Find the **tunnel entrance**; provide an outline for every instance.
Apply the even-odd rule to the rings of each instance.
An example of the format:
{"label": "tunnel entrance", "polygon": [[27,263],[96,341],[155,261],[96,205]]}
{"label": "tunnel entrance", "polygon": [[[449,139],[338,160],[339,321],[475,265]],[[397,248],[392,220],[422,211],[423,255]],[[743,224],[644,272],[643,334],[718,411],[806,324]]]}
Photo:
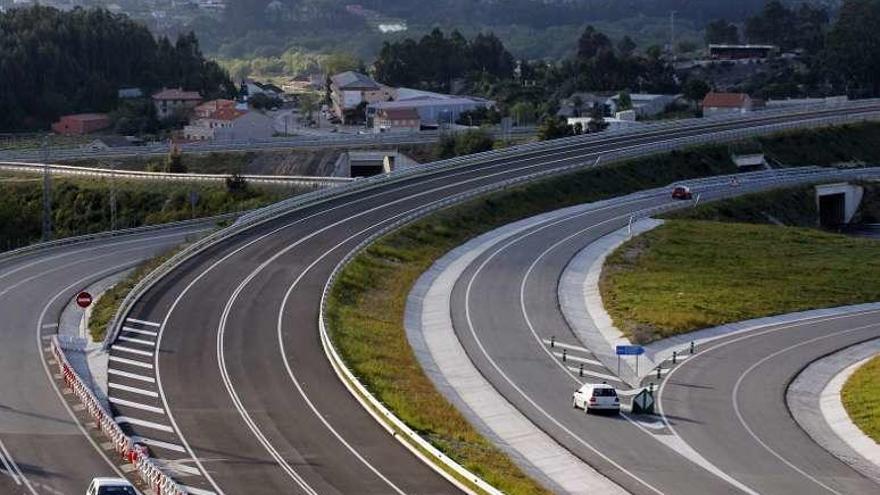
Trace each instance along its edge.
{"label": "tunnel entrance", "polygon": [[834,228],[846,223],[846,198],[844,193],[837,193],[823,195],[819,197],[819,214],[820,226],[827,228]]}

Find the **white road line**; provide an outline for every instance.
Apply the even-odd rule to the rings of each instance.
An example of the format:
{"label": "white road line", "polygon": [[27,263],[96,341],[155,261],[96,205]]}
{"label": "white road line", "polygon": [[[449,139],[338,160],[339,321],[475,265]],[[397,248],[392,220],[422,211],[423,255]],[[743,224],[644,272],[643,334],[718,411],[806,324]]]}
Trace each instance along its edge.
{"label": "white road line", "polygon": [[108,386],[109,388],[121,390],[151,397],[158,398],[158,393],[156,392],[138,388],[112,382],[108,382]]}
{"label": "white road line", "polygon": [[155,337],[159,334],[154,331],[144,330],[133,328],[134,327],[123,326],[121,331],[123,331],[149,336]]}
{"label": "white road line", "polygon": [[[565,357],[566,361],[572,361],[580,363],[588,364],[602,367],[604,370],[604,364],[596,360],[582,357],[566,353]],[[561,360],[563,357],[563,353],[559,352],[553,352],[553,355]]]}
{"label": "white road line", "polygon": [[157,458],[152,458],[159,466],[170,471],[176,471],[187,475],[196,476],[200,476],[203,474],[196,468],[183,463],[186,461],[178,460],[172,460]]}
{"label": "white road line", "polygon": [[158,328],[160,327],[160,324],[134,318],[129,317],[125,319],[128,322],[138,323],[140,324]]}
{"label": "white road line", "polygon": [[129,359],[116,356],[110,356],[108,361],[111,361],[125,364],[143,368],[148,369],[154,369],[152,364]]}
{"label": "white road line", "polygon": [[155,347],[155,343],[151,341],[123,336],[119,336],[116,340],[127,342],[144,345],[151,347]]}
{"label": "white road line", "polygon": [[108,399],[110,403],[139,409],[151,412],[158,414],[164,414],[165,413],[163,409],[159,407],[148,405],[142,404],[135,402],[127,400],[114,397],[109,397]]}
{"label": "white road line", "polygon": [[156,440],[138,436],[132,436],[131,438],[132,442],[137,443],[141,443],[146,445],[153,446],[161,448],[178,452],[185,453],[185,449],[181,446],[177,444]]}
{"label": "white road line", "polygon": [[140,350],[118,345],[112,345],[112,349],[117,351],[146,356],[152,357],[154,353],[149,351]]}
{"label": "white road line", "polygon": [[7,473],[13,480],[16,484],[20,486],[22,484],[17,475],[13,470],[11,466],[6,459],[3,453],[6,449],[2,447],[2,443],[0,443],[0,462],[2,462],[4,469]]}
{"label": "white road line", "polygon": [[120,370],[110,368],[107,373],[132,379],[146,382],[151,383],[156,383],[154,378],[136,374]]}
{"label": "white road line", "polygon": [[554,348],[556,347],[563,348],[574,351],[581,352],[589,354],[592,354],[590,350],[586,348],[580,346],[568,344],[556,341],[552,341],[549,339],[543,339],[543,343],[550,346],[552,342]]}
{"label": "white road line", "polygon": [[56,328],[60,325],[57,322],[55,323],[48,323],[41,325],[41,328],[44,329]]}
{"label": "white road line", "polygon": [[[584,377],[591,377],[618,382],[619,383],[623,383],[618,377],[607,374],[600,373],[591,371],[587,369],[584,369],[583,372]],[[579,374],[580,370],[578,367],[572,367],[570,366],[566,368],[575,374]]]}
{"label": "white road line", "polygon": [[10,472],[18,485],[24,484],[24,485],[32,495],[37,495],[37,493],[29,481],[24,475],[4,444],[0,441],[0,450],[5,458],[4,465],[12,466]]}
{"label": "white road line", "polygon": [[169,426],[153,422],[125,416],[117,416],[113,419],[118,423],[125,423],[132,424],[170,433],[173,433],[173,429]]}
{"label": "white road line", "polygon": [[192,495],[216,495],[216,493],[212,491],[202,489],[188,486],[184,485],[179,485],[183,490]]}

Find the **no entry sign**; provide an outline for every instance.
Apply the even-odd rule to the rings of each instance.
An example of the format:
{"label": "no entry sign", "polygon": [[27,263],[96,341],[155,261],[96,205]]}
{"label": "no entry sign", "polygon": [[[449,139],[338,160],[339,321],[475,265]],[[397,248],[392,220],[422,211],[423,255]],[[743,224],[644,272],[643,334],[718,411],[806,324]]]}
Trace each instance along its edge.
{"label": "no entry sign", "polygon": [[87,292],[83,291],[78,294],[76,298],[76,304],[82,308],[86,308],[92,304],[93,300],[92,295]]}

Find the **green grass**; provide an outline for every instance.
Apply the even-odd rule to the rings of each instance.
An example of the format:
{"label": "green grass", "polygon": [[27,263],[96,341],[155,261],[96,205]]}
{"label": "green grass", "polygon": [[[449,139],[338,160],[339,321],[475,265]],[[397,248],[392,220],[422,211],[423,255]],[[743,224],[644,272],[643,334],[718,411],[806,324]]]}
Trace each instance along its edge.
{"label": "green grass", "polygon": [[636,342],[646,342],[703,328],[754,318],[803,310],[869,302],[880,300],[880,241],[848,237],[806,228],[684,220],[671,220],[661,227],[629,241],[608,257],[600,284],[604,303],[616,326]]}
{"label": "green grass", "polygon": [[876,356],[858,369],[846,382],[841,393],[844,406],[851,419],[864,433],[876,442],[880,444],[880,356]]}

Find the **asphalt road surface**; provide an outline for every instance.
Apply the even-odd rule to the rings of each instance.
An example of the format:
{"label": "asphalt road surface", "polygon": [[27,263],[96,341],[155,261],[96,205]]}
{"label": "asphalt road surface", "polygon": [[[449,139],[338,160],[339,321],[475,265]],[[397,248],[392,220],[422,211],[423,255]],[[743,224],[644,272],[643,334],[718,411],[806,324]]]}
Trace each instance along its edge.
{"label": "asphalt road surface", "polygon": [[42,350],[48,343],[43,337],[56,333],[61,310],[78,291],[99,279],[133,266],[174,246],[205,226],[193,226],[125,236],[37,251],[0,262],[0,494],[83,494],[92,476],[115,475],[114,468],[91,442],[64,403],[51,378],[58,368],[46,364]]}
{"label": "asphalt road surface", "polygon": [[[804,365],[826,353],[880,334],[880,313],[870,316],[877,325],[835,322],[846,339],[824,323],[811,326],[811,332],[779,333],[760,341],[743,340],[716,351],[707,350],[688,360],[664,388],[663,405],[669,425],[655,419],[624,414],[620,417],[588,416],[571,406],[571,393],[583,382],[608,382],[626,391],[627,387],[576,339],[558,306],[557,283],[570,259],[586,245],[626,225],[630,214],[670,202],[667,192],[655,197],[630,201],[540,224],[497,244],[473,261],[457,282],[451,299],[454,330],[482,374],[515,406],[562,445],[632,493],[699,494],[714,493],[818,493],[823,487],[810,480],[811,472],[839,493],[875,493],[879,488],[813,443],[788,415],[784,398],[785,386]],[[783,461],[776,458],[739,423],[731,396],[750,426],[778,452],[798,452]],[[761,361],[770,354],[818,335],[829,335],[819,345],[805,344],[786,354],[786,366],[778,366],[775,360]],[[744,180],[739,188],[702,193],[704,200],[756,190]],[[736,394],[731,391],[744,374]],[[547,345],[554,338],[556,347]]]}
{"label": "asphalt road surface", "polygon": [[[336,265],[359,241],[401,216],[449,196],[531,173],[595,160],[599,153],[629,146],[752,126],[756,122],[714,123],[701,127],[576,143],[515,157],[504,157],[354,193],[290,212],[221,243],[183,264],[144,296],[129,315],[129,328],[154,334],[124,334],[135,341],[118,342],[113,354],[137,362],[117,369],[128,375],[116,375],[150,385],[140,393],[111,388],[111,398],[117,398],[115,414],[135,419],[126,425],[128,432],[143,439],[156,456],[187,467],[176,479],[202,493],[450,493],[458,490],[416,458],[387,433],[355,401],[331,369],[320,342],[317,322],[322,288]],[[774,122],[806,118],[756,116]],[[629,445],[634,457],[639,455],[640,445]],[[672,465],[658,460],[656,472]],[[701,476],[714,486],[720,486],[711,476]]]}

